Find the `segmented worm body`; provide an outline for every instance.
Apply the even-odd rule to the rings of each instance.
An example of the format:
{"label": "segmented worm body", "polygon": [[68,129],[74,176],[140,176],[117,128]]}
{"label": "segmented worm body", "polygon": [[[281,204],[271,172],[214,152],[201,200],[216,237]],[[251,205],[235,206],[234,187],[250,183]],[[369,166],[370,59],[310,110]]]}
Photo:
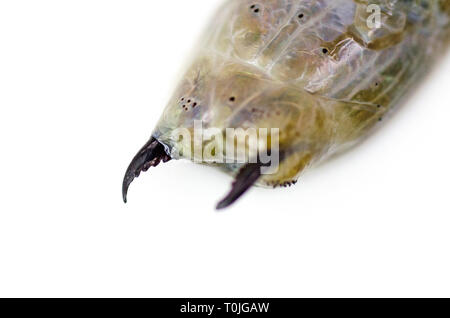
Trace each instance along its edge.
{"label": "segmented worm body", "polygon": [[[194,60],[185,73],[149,141],[135,157],[126,173],[123,185],[124,201],[130,183],[142,171],[163,161],[182,158],[195,159],[196,154],[179,139],[174,137],[173,130],[183,128],[193,132],[195,121],[201,121],[205,127],[215,127],[224,132],[227,128],[279,128],[278,140],[281,163],[276,173],[263,175],[258,171],[261,166],[258,162],[234,162],[212,163],[237,177],[229,195],[219,203],[219,209],[228,206],[254,184],[277,187],[294,184],[305,169],[337,152],[347,148],[362,139],[390,113],[412,87],[421,80],[433,61],[446,50],[449,37],[450,1],[444,0],[228,0],[220,9],[198,47]],[[270,147],[269,143],[253,146],[244,141],[243,147]],[[207,147],[209,142],[202,142],[202,147]]]}

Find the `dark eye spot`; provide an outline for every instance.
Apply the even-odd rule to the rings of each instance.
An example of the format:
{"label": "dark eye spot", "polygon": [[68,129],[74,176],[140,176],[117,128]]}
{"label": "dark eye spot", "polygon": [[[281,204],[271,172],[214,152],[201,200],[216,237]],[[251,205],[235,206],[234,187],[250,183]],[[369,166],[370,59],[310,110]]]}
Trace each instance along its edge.
{"label": "dark eye spot", "polygon": [[237,99],[233,96],[232,97],[231,96],[229,100],[232,102],[233,102]]}
{"label": "dark eye spot", "polygon": [[259,5],[255,4],[254,4],[250,6],[250,8],[253,12],[257,14],[258,12],[259,14],[260,10]]}
{"label": "dark eye spot", "polygon": [[377,105],[377,108],[381,108],[381,105]]}
{"label": "dark eye spot", "polygon": [[328,54],[328,52],[329,52],[327,48],[323,48],[322,51],[323,54]]}
{"label": "dark eye spot", "polygon": [[300,19],[303,19],[304,18],[304,14],[302,13],[298,15],[299,20]]}
{"label": "dark eye spot", "polygon": [[194,102],[193,107],[196,107],[197,105],[197,103],[195,103]]}
{"label": "dark eye spot", "polygon": [[181,97],[181,101],[184,101],[185,100],[184,96],[182,99]]}

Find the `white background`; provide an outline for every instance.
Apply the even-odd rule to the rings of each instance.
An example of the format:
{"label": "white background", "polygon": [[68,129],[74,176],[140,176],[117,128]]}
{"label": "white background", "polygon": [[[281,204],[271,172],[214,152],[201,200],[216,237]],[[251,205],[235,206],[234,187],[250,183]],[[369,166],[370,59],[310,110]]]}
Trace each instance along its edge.
{"label": "white background", "polygon": [[449,128],[450,108],[450,57],[448,53],[436,69],[394,117],[385,123],[385,127],[359,147],[307,173],[295,188],[276,190],[253,189],[231,209],[218,213],[212,208],[230,187],[231,178],[215,170],[185,162],[171,162],[150,171],[132,184],[127,206],[121,202],[121,184],[124,171],[135,153],[147,140],[171,93],[180,69],[219,1],[110,1],[90,0],[56,1],[2,1],[0,5],[0,128],[1,138],[0,177],[0,296],[184,296],[272,297],[285,296],[450,296],[450,171]]}

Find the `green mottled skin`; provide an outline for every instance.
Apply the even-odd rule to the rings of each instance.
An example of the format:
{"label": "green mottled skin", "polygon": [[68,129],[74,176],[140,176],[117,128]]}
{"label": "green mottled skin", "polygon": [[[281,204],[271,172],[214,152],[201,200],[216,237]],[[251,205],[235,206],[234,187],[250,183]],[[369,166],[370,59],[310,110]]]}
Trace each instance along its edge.
{"label": "green mottled skin", "polygon": [[[172,130],[179,127],[193,129],[193,120],[203,120],[205,127],[280,128],[280,146],[286,157],[277,174],[265,176],[259,182],[264,185],[282,185],[294,182],[305,168],[364,138],[371,130],[423,76],[432,61],[446,49],[449,35],[450,0],[275,0],[228,0],[218,13],[198,49],[195,60],[185,74],[167,107],[153,135],[171,151],[180,150],[180,143],[171,138]],[[380,4],[382,11],[382,28],[374,30],[367,27],[367,4]],[[234,174],[239,165],[223,165],[221,167]],[[192,155],[184,153],[184,157],[188,158]]]}

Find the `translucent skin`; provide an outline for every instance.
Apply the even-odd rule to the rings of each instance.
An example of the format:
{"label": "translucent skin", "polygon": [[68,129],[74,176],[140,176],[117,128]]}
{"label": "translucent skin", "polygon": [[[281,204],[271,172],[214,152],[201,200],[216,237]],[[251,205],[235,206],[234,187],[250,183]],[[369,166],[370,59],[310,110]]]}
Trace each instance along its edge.
{"label": "translucent skin", "polygon": [[[177,157],[181,144],[170,135],[173,130],[180,127],[192,129],[194,120],[202,120],[205,127],[230,128],[280,128],[280,148],[285,155],[277,174],[262,177],[258,183],[270,186],[285,185],[295,181],[307,167],[360,140],[398,104],[400,100],[423,75],[431,63],[447,46],[449,31],[450,1],[443,0],[229,0],[219,11],[198,49],[196,57],[184,76],[153,134],[164,145],[173,157]],[[382,10],[381,29],[368,28],[367,20],[372,13],[367,11],[368,4],[379,4]],[[218,165],[234,175],[241,165]],[[191,158],[192,154],[182,153],[181,157]]]}

